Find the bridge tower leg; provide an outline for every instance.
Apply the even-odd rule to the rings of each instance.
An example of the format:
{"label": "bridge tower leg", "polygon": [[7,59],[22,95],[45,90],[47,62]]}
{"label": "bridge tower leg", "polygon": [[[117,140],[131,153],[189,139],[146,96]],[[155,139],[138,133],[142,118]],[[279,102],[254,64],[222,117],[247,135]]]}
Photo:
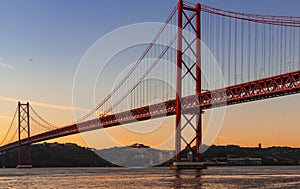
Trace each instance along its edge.
{"label": "bridge tower leg", "polygon": [[2,157],[2,168],[5,168],[5,157],[6,151],[2,151],[1,153]]}
{"label": "bridge tower leg", "polygon": [[[201,17],[201,5],[196,3],[195,7],[186,6],[182,0],[178,0],[178,26],[177,49],[176,95],[176,135],[175,144],[176,158],[174,163],[170,168],[177,169],[192,168],[199,169],[206,168],[200,163],[202,154],[201,150],[202,142],[202,118],[201,114],[203,113],[201,109],[191,112],[185,112],[181,105],[183,79],[187,77],[193,78],[195,85],[195,94],[201,94],[201,45],[200,41],[201,37],[201,29],[200,25]],[[192,139],[188,138],[183,135],[183,130],[189,127],[196,133]],[[188,64],[185,58],[188,54],[195,60],[192,65]],[[187,29],[188,27],[191,28],[188,33],[193,35],[193,40],[187,40],[190,38],[183,30]],[[188,150],[190,158],[184,157],[182,152]],[[184,150],[181,149],[182,141],[186,147]],[[193,162],[183,162],[188,159]],[[197,123],[192,123],[194,119]],[[191,147],[195,144],[196,148]]]}
{"label": "bridge tower leg", "polygon": [[24,145],[21,143],[22,137],[23,134],[26,137],[30,137],[30,128],[29,109],[29,103],[21,104],[23,103],[18,102],[18,164],[17,168],[30,168],[32,167],[31,162],[31,144]]}

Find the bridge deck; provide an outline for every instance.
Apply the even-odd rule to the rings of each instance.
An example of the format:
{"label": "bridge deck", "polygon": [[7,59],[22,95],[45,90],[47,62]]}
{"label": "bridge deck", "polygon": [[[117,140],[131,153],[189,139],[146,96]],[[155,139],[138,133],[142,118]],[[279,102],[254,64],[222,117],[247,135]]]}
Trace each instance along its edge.
{"label": "bridge deck", "polygon": [[[236,104],[243,103],[282,96],[298,93],[300,92],[300,70],[293,72],[271,77],[254,81],[232,86],[226,88],[209,91],[196,95],[189,96],[182,98],[182,110],[187,112],[190,111],[199,111],[199,109],[207,109]],[[29,137],[20,141],[22,145],[30,144],[60,137],[98,129],[101,129],[116,126],[133,122],[146,120],[151,118],[155,118],[174,115],[176,112],[175,100],[170,100],[165,102],[143,107],[106,116],[76,124],[71,125],[50,131]],[[18,142],[14,142],[0,147],[0,151],[3,151],[14,148],[18,146]]]}

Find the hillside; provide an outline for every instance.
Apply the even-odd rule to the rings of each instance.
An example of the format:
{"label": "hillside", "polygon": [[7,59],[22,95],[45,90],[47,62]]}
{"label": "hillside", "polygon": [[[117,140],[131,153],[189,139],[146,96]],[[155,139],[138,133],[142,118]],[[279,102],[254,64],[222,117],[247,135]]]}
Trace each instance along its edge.
{"label": "hillside", "polygon": [[148,147],[141,144],[134,144],[134,145],[122,147],[115,147],[101,150],[97,150],[96,153],[100,156],[110,161],[115,164],[127,167],[141,167],[158,165],[166,161],[167,161],[174,156],[174,152],[172,151],[164,150],[160,150]]}
{"label": "hillside", "polygon": [[[32,163],[33,167],[102,167],[115,166],[108,162],[97,155],[90,149],[78,146],[78,145],[70,143],[65,144],[53,143],[44,143],[42,144],[35,144],[31,146],[31,155]],[[5,167],[17,167],[17,149],[13,149],[8,151],[5,155]],[[2,168],[2,161],[0,161],[0,164]]]}
{"label": "hillside", "polygon": [[[100,150],[94,150],[76,145],[71,143],[64,144],[54,143],[45,143],[41,144],[36,144],[31,146],[32,162],[33,167],[106,167],[119,165],[131,167],[155,166],[163,163],[164,166],[168,166],[172,161],[171,157],[175,157],[173,151],[154,149],[148,146],[141,144],[134,144],[130,146],[109,148]],[[209,162],[218,161],[227,158],[243,158],[247,157],[262,158],[262,165],[299,165],[300,159],[300,148],[281,147],[259,148],[247,148],[234,145],[222,146],[216,146],[212,145],[203,155],[203,161]],[[9,151],[5,154],[5,167],[17,167],[17,148]],[[2,168],[2,161],[0,161],[0,165]],[[185,154],[189,152],[186,150]]]}
{"label": "hillside", "polygon": [[215,158],[234,157],[238,158],[245,157],[257,157],[262,158],[262,165],[299,165],[300,161],[300,148],[282,147],[257,148],[241,147],[240,147],[236,145],[228,145],[226,146],[211,146],[203,155],[203,159],[206,160],[211,160]]}

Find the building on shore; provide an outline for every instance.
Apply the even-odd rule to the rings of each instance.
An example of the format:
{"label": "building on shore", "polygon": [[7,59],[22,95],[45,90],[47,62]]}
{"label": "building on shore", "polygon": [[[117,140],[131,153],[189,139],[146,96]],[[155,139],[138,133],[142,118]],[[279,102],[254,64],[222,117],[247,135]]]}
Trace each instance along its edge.
{"label": "building on shore", "polygon": [[217,165],[238,166],[257,166],[262,165],[262,158],[256,158],[248,157],[238,158],[228,157],[224,157],[222,158],[216,158],[209,160],[208,160],[204,163],[207,165]]}
{"label": "building on shore", "polygon": [[244,158],[227,158],[227,165],[234,166],[255,166],[255,165],[257,166],[262,165],[262,158],[255,158],[248,157]]}

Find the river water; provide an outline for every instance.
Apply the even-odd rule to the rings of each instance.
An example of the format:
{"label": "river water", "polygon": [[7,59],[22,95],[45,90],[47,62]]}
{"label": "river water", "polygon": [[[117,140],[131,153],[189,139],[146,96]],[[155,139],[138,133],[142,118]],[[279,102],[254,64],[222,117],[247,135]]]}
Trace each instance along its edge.
{"label": "river water", "polygon": [[125,168],[44,168],[22,169],[0,169],[0,188],[35,188],[39,189],[44,188],[116,188],[120,189],[123,188],[193,188],[279,188],[300,188],[300,166],[281,166],[277,167],[261,166],[255,167],[210,167],[206,170],[197,171],[193,170],[187,170],[175,171],[168,168],[145,168],[141,169]]}

